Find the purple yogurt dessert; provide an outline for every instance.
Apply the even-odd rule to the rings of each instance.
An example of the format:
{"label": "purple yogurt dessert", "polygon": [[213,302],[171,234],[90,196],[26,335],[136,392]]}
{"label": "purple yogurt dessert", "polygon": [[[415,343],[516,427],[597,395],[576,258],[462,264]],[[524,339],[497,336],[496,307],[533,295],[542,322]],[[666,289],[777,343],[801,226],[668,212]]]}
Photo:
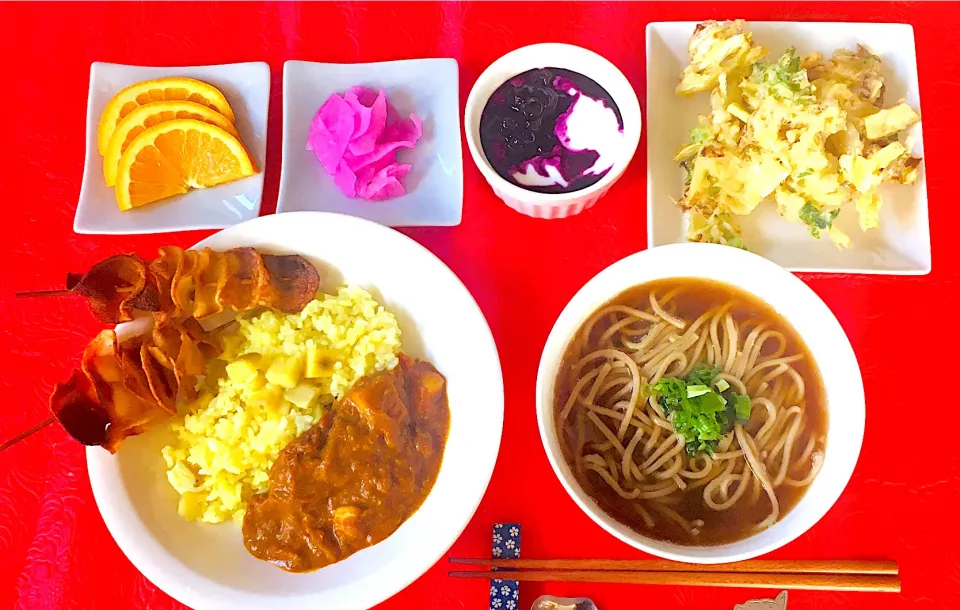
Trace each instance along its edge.
{"label": "purple yogurt dessert", "polygon": [[496,172],[507,181],[528,190],[546,193],[562,193],[580,190],[598,182],[624,154],[623,120],[620,111],[610,94],[592,79],[574,71],[550,67],[526,71],[512,78],[497,88],[485,105],[480,118],[480,141],[485,155]]}

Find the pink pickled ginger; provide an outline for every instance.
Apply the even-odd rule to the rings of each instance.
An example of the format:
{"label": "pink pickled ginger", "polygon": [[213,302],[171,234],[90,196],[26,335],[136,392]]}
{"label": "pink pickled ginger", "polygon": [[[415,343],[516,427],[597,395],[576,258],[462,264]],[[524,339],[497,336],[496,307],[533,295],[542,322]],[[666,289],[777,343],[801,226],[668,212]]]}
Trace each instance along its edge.
{"label": "pink pickled ginger", "polygon": [[412,149],[422,136],[422,121],[414,114],[410,114],[408,119],[402,119],[387,101],[384,89],[376,91],[355,85],[342,95],[332,94],[316,113],[311,125],[306,148],[314,151],[326,173],[333,177],[334,183],[347,197],[358,197],[372,201],[381,201],[402,195],[406,192],[400,179],[411,171],[412,165],[399,163],[395,157],[400,149]]}

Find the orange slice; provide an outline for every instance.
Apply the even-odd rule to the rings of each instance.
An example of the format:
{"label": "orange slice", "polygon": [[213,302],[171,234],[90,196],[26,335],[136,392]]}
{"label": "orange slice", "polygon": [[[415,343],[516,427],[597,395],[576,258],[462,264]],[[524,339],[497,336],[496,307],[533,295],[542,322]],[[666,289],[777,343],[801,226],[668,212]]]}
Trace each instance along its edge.
{"label": "orange slice", "polygon": [[170,100],[181,100],[192,101],[208,107],[222,114],[232,123],[235,119],[234,114],[222,92],[213,86],[198,80],[181,77],[171,77],[141,82],[130,86],[122,90],[108,102],[101,116],[98,131],[98,150],[101,155],[105,153],[117,124],[120,120],[139,106],[152,102]]}
{"label": "orange slice", "polygon": [[176,119],[194,119],[220,127],[235,137],[239,137],[235,127],[226,117],[207,107],[194,102],[178,100],[153,102],[138,107],[128,114],[117,124],[104,155],[103,167],[106,185],[112,188],[115,184],[118,164],[122,153],[136,137],[146,129],[160,123]]}
{"label": "orange slice", "polygon": [[169,197],[185,193],[191,188],[202,188],[229,182],[255,174],[256,170],[248,153],[238,139],[220,127],[192,119],[178,119],[157,124],[136,136],[121,156],[117,170],[116,193],[119,209],[126,210]]}

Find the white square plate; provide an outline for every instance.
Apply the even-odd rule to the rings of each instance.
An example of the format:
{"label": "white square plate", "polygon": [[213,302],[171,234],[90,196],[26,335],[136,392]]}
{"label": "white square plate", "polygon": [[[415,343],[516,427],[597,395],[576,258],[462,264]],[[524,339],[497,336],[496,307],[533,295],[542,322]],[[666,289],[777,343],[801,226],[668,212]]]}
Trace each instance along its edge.
{"label": "white square plate", "polygon": [[[881,187],[882,202],[880,227],[864,233],[858,227],[855,209],[845,209],[836,222],[855,242],[851,250],[839,251],[827,238],[813,239],[804,225],[783,220],[772,203],[765,202],[749,217],[740,217],[747,247],[792,271],[921,275],[932,269],[925,174],[922,168],[917,183],[911,186],[886,184]],[[685,99],[674,92],[682,71],[688,62],[687,43],[698,22],[651,22],[646,29],[647,72],[646,124],[648,153],[648,246],[685,241],[686,220],[672,200],[682,198],[684,172],[673,160],[673,156],[688,139],[689,130],[697,125],[697,115],[709,113],[709,97],[705,92]],[[855,49],[858,42],[882,57],[887,106],[903,98],[916,110],[920,108],[914,33],[910,25],[866,23],[747,22],[756,42],[767,47],[774,58],[793,45],[801,54],[818,50],[828,56],[838,48]],[[923,156],[922,126],[917,124],[908,131],[914,142],[914,155]]]}
{"label": "white square plate", "polygon": [[[463,186],[459,103],[458,65],[455,59],[421,59],[362,64],[334,64],[287,60],[284,66],[283,89],[283,130],[282,167],[277,211],[318,211],[335,212],[360,217],[390,226],[455,226],[462,220]],[[310,126],[316,112],[332,93],[342,94],[353,85],[385,90],[388,101],[402,117],[414,113],[423,120],[423,136],[414,149],[399,151],[398,160],[413,165],[411,173],[401,180],[407,192],[402,196],[379,203],[344,196],[323,169],[314,152],[306,149]]]}
{"label": "white square plate", "polygon": [[[271,71],[266,63],[256,62],[207,66],[179,67],[142,67],[96,62],[92,64],[87,112],[86,156],[79,202],[74,222],[74,232],[89,234],[141,234],[203,229],[219,229],[256,217],[261,204],[266,156],[267,120]],[[183,195],[124,212],[117,207],[114,189],[106,186],[103,178],[102,159],[97,150],[97,130],[102,111],[111,98],[122,89],[137,82],[171,76],[183,76],[205,81],[221,90],[236,114],[235,126],[258,171],[254,176],[209,188],[193,190]]]}

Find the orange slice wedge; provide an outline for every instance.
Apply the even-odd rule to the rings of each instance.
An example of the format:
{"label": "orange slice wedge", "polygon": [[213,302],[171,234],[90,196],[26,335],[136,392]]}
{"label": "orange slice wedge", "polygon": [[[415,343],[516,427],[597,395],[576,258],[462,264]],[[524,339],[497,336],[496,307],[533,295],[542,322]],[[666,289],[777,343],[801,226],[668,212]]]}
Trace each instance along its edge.
{"label": "orange slice wedge", "polygon": [[137,136],[148,128],[160,123],[177,119],[194,119],[220,127],[235,137],[239,137],[235,127],[226,117],[212,109],[194,102],[178,100],[153,102],[138,107],[121,119],[114,131],[104,155],[103,167],[106,185],[111,187],[115,186],[118,165],[122,153]]}
{"label": "orange slice wedge", "polygon": [[98,129],[98,150],[101,155],[105,153],[117,124],[120,120],[139,106],[158,101],[173,100],[181,100],[192,101],[208,107],[222,114],[232,123],[235,119],[234,113],[223,94],[215,87],[199,80],[181,77],[171,77],[141,82],[130,86],[122,90],[108,102],[101,116]]}
{"label": "orange slice wedge", "polygon": [[126,210],[187,192],[191,188],[203,188],[228,182],[256,174],[256,169],[247,151],[238,139],[220,127],[192,119],[178,119],[160,123],[147,129],[134,138],[120,158],[117,171],[116,194],[119,209]]}

